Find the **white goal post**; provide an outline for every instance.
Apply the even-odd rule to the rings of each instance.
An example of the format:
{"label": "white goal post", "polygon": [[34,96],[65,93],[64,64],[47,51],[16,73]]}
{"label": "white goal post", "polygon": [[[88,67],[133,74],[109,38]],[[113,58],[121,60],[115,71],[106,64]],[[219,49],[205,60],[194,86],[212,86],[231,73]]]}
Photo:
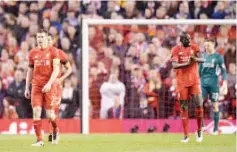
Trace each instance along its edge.
{"label": "white goal post", "polygon": [[89,134],[89,86],[88,88],[89,80],[89,41],[88,37],[89,33],[89,28],[87,28],[91,25],[149,25],[153,24],[158,25],[226,25],[236,25],[237,21],[237,20],[233,19],[219,20],[211,20],[213,19],[207,20],[177,20],[158,20],[154,19],[150,20],[142,19],[127,19],[123,20],[103,19],[83,19],[82,22],[82,51],[82,79],[81,77],[82,83],[82,118],[81,122],[82,124],[82,133],[85,134]]}

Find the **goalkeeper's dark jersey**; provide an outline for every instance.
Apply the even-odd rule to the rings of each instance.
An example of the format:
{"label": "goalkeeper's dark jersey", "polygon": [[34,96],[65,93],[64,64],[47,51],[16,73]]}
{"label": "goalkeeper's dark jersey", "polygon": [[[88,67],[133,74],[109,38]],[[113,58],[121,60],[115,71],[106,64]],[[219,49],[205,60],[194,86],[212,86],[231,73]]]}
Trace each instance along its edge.
{"label": "goalkeeper's dark jersey", "polygon": [[199,72],[201,79],[201,85],[205,87],[214,85],[215,86],[219,86],[219,76],[221,72],[223,79],[224,80],[228,79],[227,78],[226,69],[224,62],[223,56],[218,53],[216,53],[209,55],[206,53],[204,54],[205,62],[199,65]]}

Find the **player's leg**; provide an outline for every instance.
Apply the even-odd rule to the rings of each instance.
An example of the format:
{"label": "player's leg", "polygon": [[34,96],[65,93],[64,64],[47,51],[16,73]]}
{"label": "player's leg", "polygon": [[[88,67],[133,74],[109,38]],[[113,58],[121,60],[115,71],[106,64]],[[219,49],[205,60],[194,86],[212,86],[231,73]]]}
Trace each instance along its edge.
{"label": "player's leg", "polygon": [[218,135],[218,131],[219,117],[219,106],[218,102],[219,94],[219,87],[217,86],[212,86],[210,89],[210,98],[212,102],[214,115],[213,117],[214,121],[214,126],[213,135]]}
{"label": "player's leg", "polygon": [[53,130],[52,141],[53,144],[57,144],[59,139],[59,134],[58,121],[56,116],[55,109],[57,106],[59,102],[59,98],[57,96],[57,89],[55,85],[52,85],[51,90],[48,92],[44,94],[45,103],[46,115],[47,117],[50,121],[52,125]]}
{"label": "player's leg", "polygon": [[195,102],[195,113],[197,121],[197,135],[196,140],[197,142],[201,142],[203,139],[202,127],[203,111],[203,100],[202,98],[200,85],[196,84],[198,85],[195,85],[191,87],[190,88],[190,93],[192,96],[192,101]]}
{"label": "player's leg", "polygon": [[[53,128],[56,129],[58,128],[54,128],[58,125],[53,125],[53,122],[50,120],[49,119],[50,127],[48,139],[49,142],[52,142],[53,134]],[[53,110],[55,110],[56,120],[57,122],[58,118],[59,112],[59,107],[57,107]]]}
{"label": "player's leg", "polygon": [[180,141],[183,142],[187,142],[189,141],[188,132],[188,118],[189,120],[188,113],[188,89],[186,88],[181,89],[179,90],[179,94],[180,108],[181,108],[180,111],[180,116],[181,118],[184,131],[184,139]]}
{"label": "player's leg", "polygon": [[42,110],[43,98],[43,94],[41,92],[41,88],[34,87],[32,88],[31,99],[33,111],[33,124],[35,133],[37,138],[37,142],[34,144],[31,145],[33,146],[42,146],[44,145],[41,132],[42,128],[41,114]]}
{"label": "player's leg", "polygon": [[[204,100],[207,99],[208,93],[208,88],[207,87],[201,86],[202,96],[202,97]],[[204,117],[202,120],[202,126],[203,130],[205,130],[204,127],[205,129]]]}
{"label": "player's leg", "polygon": [[[61,85],[57,85],[57,89],[58,89],[56,93],[57,93],[57,97],[59,101],[59,103],[57,104],[55,104],[55,110],[54,108],[56,117],[55,121],[58,122],[59,114],[59,109],[61,101],[62,90],[62,86]],[[50,125],[50,133],[48,137],[48,142],[49,140],[51,143],[53,135],[53,130],[56,130],[58,125],[54,125],[53,123],[55,122],[53,122],[50,120],[49,119]],[[51,129],[52,127],[52,131]]]}

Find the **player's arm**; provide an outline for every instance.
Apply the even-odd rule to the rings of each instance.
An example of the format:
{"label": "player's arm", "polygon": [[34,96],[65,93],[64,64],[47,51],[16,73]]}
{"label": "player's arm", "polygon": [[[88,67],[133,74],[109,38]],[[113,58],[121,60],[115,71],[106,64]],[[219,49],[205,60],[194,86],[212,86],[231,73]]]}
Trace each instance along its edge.
{"label": "player's arm", "polygon": [[30,99],[31,95],[30,97],[30,84],[32,80],[33,77],[34,63],[32,55],[32,51],[30,51],[29,56],[29,66],[27,71],[26,80],[25,93],[24,93],[26,98],[29,99]]}
{"label": "player's arm", "polygon": [[175,61],[172,61],[172,67],[175,69],[177,69],[189,66],[192,62],[192,60],[189,60],[189,62],[183,63],[179,63]]}
{"label": "player's arm", "polygon": [[60,69],[60,59],[58,58],[54,59],[53,60],[53,71],[49,80],[48,83],[52,85],[53,83],[53,81],[54,83],[59,73]]}
{"label": "player's arm", "polygon": [[25,97],[28,99],[30,99],[30,84],[33,77],[33,68],[32,67],[28,67],[26,78],[26,82],[25,93]]}
{"label": "player's arm", "polygon": [[60,80],[60,82],[62,82],[72,73],[72,69],[71,65],[69,61],[67,61],[63,63],[64,67],[66,68],[66,72],[59,78]]}
{"label": "player's arm", "polygon": [[221,70],[222,76],[224,81],[225,80],[226,82],[227,78],[227,75],[226,68],[223,57],[220,55],[220,57],[218,61],[218,64]]}
{"label": "player's arm", "polygon": [[43,87],[42,92],[44,93],[50,91],[52,85],[56,80],[59,74],[60,70],[60,60],[58,50],[53,50],[53,55],[52,53],[53,57],[52,63],[53,65],[53,70],[49,80],[45,86]]}
{"label": "player's arm", "polygon": [[199,63],[204,63],[205,61],[205,60],[201,52],[197,52],[196,56],[194,56],[190,57],[195,61]]}
{"label": "player's arm", "polygon": [[223,83],[222,87],[224,95],[225,93],[226,95],[228,91],[227,82],[227,78],[226,65],[225,67],[223,56],[220,55],[218,61],[218,66],[220,67],[222,75]]}

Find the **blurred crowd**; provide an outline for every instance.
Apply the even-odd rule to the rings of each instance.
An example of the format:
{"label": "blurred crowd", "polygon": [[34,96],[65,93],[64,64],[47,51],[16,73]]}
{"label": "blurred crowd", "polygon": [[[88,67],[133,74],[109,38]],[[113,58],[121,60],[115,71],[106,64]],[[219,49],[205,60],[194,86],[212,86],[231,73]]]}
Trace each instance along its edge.
{"label": "blurred crowd", "polygon": [[[170,2],[166,1],[162,2],[148,1],[97,1],[84,0],[80,1],[40,1],[36,2],[4,1],[0,1],[0,71],[1,75],[0,82],[0,118],[32,118],[30,102],[24,98],[24,91],[26,71],[28,67],[28,60],[27,56],[30,50],[36,46],[36,41],[35,37],[36,33],[39,28],[44,28],[55,37],[55,43],[57,47],[63,50],[68,54],[68,58],[73,68],[73,74],[65,81],[62,96],[62,105],[60,109],[60,118],[78,118],[80,114],[79,108],[80,100],[78,92],[80,83],[78,79],[80,74],[81,36],[80,26],[82,18],[129,19],[224,19],[232,19],[236,18],[236,2],[232,1],[174,1]],[[179,43],[177,36],[181,30],[185,30],[189,32],[193,39],[200,47],[201,51],[205,51],[203,45],[205,37],[212,37],[216,39],[217,43],[216,48],[225,58],[226,65],[228,70],[229,92],[227,96],[222,97],[221,107],[223,118],[229,118],[235,116],[235,101],[236,49],[236,27],[232,26],[158,26],[154,25],[142,26],[95,26],[89,28],[90,56],[90,109],[92,118],[100,118],[101,105],[101,93],[100,86],[107,82],[111,83],[110,78],[111,74],[118,76],[116,81],[125,85],[125,100],[122,102],[117,99],[116,110],[110,110],[112,116],[128,118],[164,118],[177,117],[179,114],[179,104],[175,97],[175,87],[174,74],[171,69],[171,65],[169,61],[171,47]],[[206,117],[209,118],[210,104],[206,101]],[[120,95],[115,95],[116,99]],[[192,107],[192,101],[189,106]],[[191,110],[191,118],[193,113]]]}

